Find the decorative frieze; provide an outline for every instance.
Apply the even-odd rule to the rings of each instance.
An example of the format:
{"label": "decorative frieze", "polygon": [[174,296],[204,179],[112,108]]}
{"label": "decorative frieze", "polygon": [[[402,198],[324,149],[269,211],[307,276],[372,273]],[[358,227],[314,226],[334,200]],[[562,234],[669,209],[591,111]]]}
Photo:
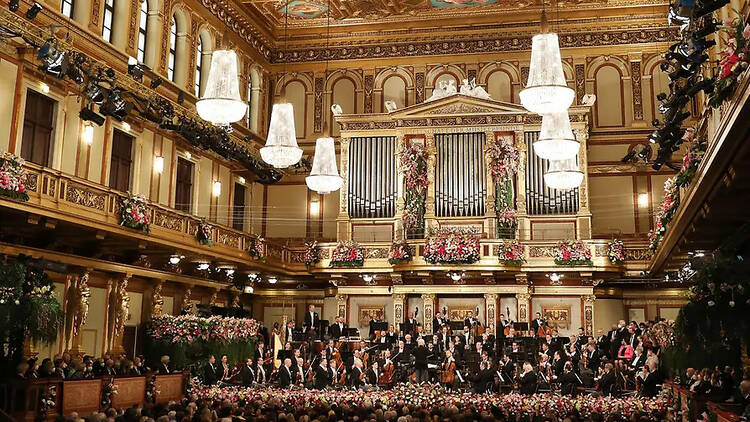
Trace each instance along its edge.
{"label": "decorative frieze", "polygon": [[644,117],[643,112],[642,91],[641,74],[641,61],[630,61],[631,71],[632,94],[633,98],[633,116],[634,120],[643,120]]}

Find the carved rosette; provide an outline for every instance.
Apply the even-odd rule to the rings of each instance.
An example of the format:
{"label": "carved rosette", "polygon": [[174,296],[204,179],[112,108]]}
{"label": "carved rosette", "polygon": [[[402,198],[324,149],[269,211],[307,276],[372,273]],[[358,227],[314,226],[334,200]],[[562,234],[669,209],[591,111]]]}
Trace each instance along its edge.
{"label": "carved rosette", "polygon": [[421,297],[423,301],[423,320],[424,332],[427,334],[433,334],[433,322],[434,314],[435,294],[423,294]]}
{"label": "carved rosette", "polygon": [[485,311],[486,318],[486,322],[485,324],[490,333],[494,333],[496,326],[496,314],[498,295],[495,293],[488,293],[484,295],[485,300],[486,312]]}
{"label": "carved rosette", "polygon": [[397,326],[402,323],[403,323],[404,319],[404,312],[405,300],[406,298],[404,294],[393,294],[392,297],[394,309],[394,324]]}
{"label": "carved rosette", "polygon": [[584,322],[584,327],[586,335],[593,335],[594,306],[595,299],[597,298],[593,295],[587,295],[582,297],[583,304]]}
{"label": "carved rosette", "polygon": [[336,294],[337,308],[337,316],[344,318],[345,321],[347,317],[347,295],[341,294],[337,295]]}

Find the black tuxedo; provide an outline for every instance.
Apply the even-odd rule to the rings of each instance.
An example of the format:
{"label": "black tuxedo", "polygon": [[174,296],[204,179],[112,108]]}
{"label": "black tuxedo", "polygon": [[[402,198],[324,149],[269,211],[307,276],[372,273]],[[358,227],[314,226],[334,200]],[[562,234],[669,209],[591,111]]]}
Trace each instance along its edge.
{"label": "black tuxedo", "polygon": [[304,327],[306,332],[310,331],[312,329],[316,329],[319,325],[319,316],[317,312],[313,312],[312,315],[309,311],[305,313]]}
{"label": "black tuxedo", "polygon": [[494,377],[494,372],[490,369],[484,369],[479,371],[473,380],[473,384],[474,392],[478,394],[483,393],[487,391],[488,384],[493,381]]}
{"label": "black tuxedo", "polygon": [[[168,364],[161,363],[159,366],[158,370],[158,374],[170,374],[172,371]],[[111,375],[114,375],[114,368],[111,368],[113,373]],[[107,374],[110,375],[108,372]]]}
{"label": "black tuxedo", "polygon": [[287,368],[284,364],[279,370],[279,386],[282,388],[288,388],[292,383],[293,379],[293,375],[291,371],[291,367]]}
{"label": "black tuxedo", "polygon": [[589,369],[595,372],[596,372],[599,366],[600,362],[600,355],[599,351],[595,350],[591,351],[586,350],[587,362],[587,369]]}
{"label": "black tuxedo", "polygon": [[355,388],[359,388],[362,384],[362,380],[360,378],[362,374],[362,370],[356,367],[353,367],[349,375],[351,385]]}
{"label": "black tuxedo", "polygon": [[346,325],[342,323],[334,323],[330,328],[330,333],[332,338],[336,339],[340,338],[343,334],[346,327]]}
{"label": "black tuxedo", "polygon": [[255,369],[251,366],[246,365],[241,368],[240,375],[241,379],[244,386],[251,386],[256,378],[256,374]]}
{"label": "black tuxedo", "polygon": [[267,380],[267,374],[265,368],[263,368],[263,365],[256,365],[255,369],[256,375],[256,382],[260,384],[264,384]]}
{"label": "black tuxedo", "polygon": [[602,335],[597,338],[596,345],[598,350],[606,355],[610,355],[610,345],[609,336],[605,335]]}
{"label": "black tuxedo", "polygon": [[537,382],[537,376],[534,371],[530,371],[525,374],[521,377],[520,381],[519,394],[533,394],[536,392]]}
{"label": "black tuxedo", "polygon": [[464,325],[469,327],[472,328],[472,322],[478,326],[482,326],[481,322],[475,317],[471,317],[473,318],[466,318],[464,322]]}
{"label": "black tuxedo", "polygon": [[565,395],[573,395],[577,392],[577,387],[582,384],[575,373],[571,371],[565,373],[558,378],[562,385],[561,389],[561,393]]}
{"label": "black tuxedo", "polygon": [[427,357],[430,353],[426,347],[422,346],[419,346],[413,349],[412,354],[415,358],[415,369],[427,369]]}
{"label": "black tuxedo", "polygon": [[366,372],[366,376],[368,384],[376,386],[378,385],[379,376],[376,371],[371,368]]}
{"label": "black tuxedo", "polygon": [[599,380],[599,388],[602,394],[602,395],[609,396],[612,394],[612,391],[615,384],[615,376],[613,372],[606,373],[605,371]]}
{"label": "black tuxedo", "polygon": [[630,366],[635,370],[638,370],[644,366],[646,362],[646,355],[642,354],[638,356],[634,356],[632,360],[629,365]]}
{"label": "black tuxedo", "polygon": [[536,319],[532,320],[531,325],[532,330],[535,336],[537,334],[539,327],[543,325],[543,320],[538,318],[539,319]]}
{"label": "black tuxedo", "polygon": [[641,389],[640,394],[641,396],[650,398],[656,396],[657,392],[657,384],[659,381],[656,372],[650,372],[647,376],[641,383]]}
{"label": "black tuxedo", "polygon": [[316,389],[322,389],[331,384],[330,375],[328,369],[319,365],[316,366],[314,376],[315,374],[314,387]]}
{"label": "black tuxedo", "polygon": [[286,327],[285,332],[285,342],[292,342],[294,339],[293,332],[294,330],[290,327]]}
{"label": "black tuxedo", "polygon": [[212,385],[216,384],[218,380],[220,380],[222,372],[219,367],[216,363],[212,364],[211,363],[207,363],[204,368],[204,375],[203,380],[205,385]]}

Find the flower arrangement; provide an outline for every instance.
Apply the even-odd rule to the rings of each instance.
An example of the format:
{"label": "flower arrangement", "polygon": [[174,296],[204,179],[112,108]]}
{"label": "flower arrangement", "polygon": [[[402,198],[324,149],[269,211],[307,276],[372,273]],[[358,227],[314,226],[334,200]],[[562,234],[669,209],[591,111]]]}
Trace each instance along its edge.
{"label": "flower arrangement", "polygon": [[156,382],[156,375],[152,373],[149,377],[148,375],[146,380],[145,397],[145,402],[148,403],[155,404],[156,398],[159,393]]}
{"label": "flower arrangement", "polygon": [[192,315],[182,315],[178,316],[162,315],[153,317],[149,333],[153,339],[169,343],[193,343],[197,341],[228,343],[247,340],[256,336],[258,328],[257,322],[253,319],[239,318],[231,318],[216,316],[205,318]]}
{"label": "flower arrangement", "polygon": [[278,411],[294,412],[307,408],[334,407],[372,407],[384,410],[407,408],[439,409],[454,408],[461,412],[466,411],[484,412],[505,415],[502,419],[516,420],[520,415],[529,420],[549,417],[562,419],[574,412],[586,418],[599,413],[605,420],[613,416],[629,419],[640,415],[666,411],[670,403],[665,397],[647,398],[632,396],[623,398],[603,397],[597,395],[565,396],[550,393],[529,395],[512,394],[486,394],[451,392],[440,386],[416,386],[409,384],[399,384],[390,390],[325,390],[258,388],[203,386],[194,391],[198,399],[219,402],[225,401],[233,403],[261,403]]}
{"label": "flower arrangement", "polygon": [[118,394],[118,390],[113,378],[110,378],[102,387],[101,406],[99,406],[103,409],[109,409],[112,404],[112,397]]}
{"label": "flower arrangement", "polygon": [[648,341],[653,345],[657,345],[663,350],[676,345],[677,344],[673,321],[660,321],[652,326],[644,333],[646,336]]}
{"label": "flower arrangement", "polygon": [[401,154],[400,163],[404,178],[405,190],[405,205],[402,219],[406,232],[414,232],[421,231],[424,226],[425,200],[428,186],[427,169],[427,154],[423,144],[416,143],[411,143],[406,146]]}
{"label": "flower arrangement", "polygon": [[207,223],[205,219],[202,219],[197,228],[196,234],[196,238],[199,243],[204,245],[211,246],[213,242],[212,243],[212,238],[213,226]]}
{"label": "flower arrangement", "polygon": [[655,226],[653,230],[649,232],[649,251],[655,252],[664,236],[666,232],[666,227],[673,217],[675,212],[678,207],[680,202],[678,185],[676,183],[676,176],[666,180],[664,184],[664,197],[655,214]]}
{"label": "flower arrangement", "polygon": [[143,195],[131,195],[121,200],[120,219],[120,225],[148,233],[150,232],[150,222],[148,206],[148,201]]}
{"label": "flower arrangement", "polygon": [[682,138],[683,141],[689,144],[689,148],[683,159],[682,165],[680,170],[675,177],[675,184],[679,187],[686,187],[690,185],[697,169],[701,162],[706,151],[707,146],[705,138],[695,137],[695,129],[689,127]]}
{"label": "flower arrangement", "polygon": [[750,64],[750,23],[746,23],[740,16],[743,16],[737,11],[738,18],[725,18],[721,30],[727,37],[724,50],[720,52],[719,74],[714,84],[714,88],[708,97],[708,105],[714,108],[717,108],[732,95],[740,77]]}
{"label": "flower arrangement", "polygon": [[517,240],[505,241],[501,247],[500,247],[498,256],[500,263],[510,266],[521,266],[525,262],[524,247]]}
{"label": "flower arrangement", "polygon": [[500,183],[511,178],[516,172],[520,170],[520,156],[519,152],[512,142],[512,138],[503,137],[487,144],[486,151],[489,159],[490,173],[495,183]]}
{"label": "flower arrangement", "polygon": [[56,385],[52,384],[48,384],[40,396],[40,400],[38,412],[38,417],[45,417],[51,412],[49,411],[54,411],[57,402],[56,398],[57,394],[57,389]]}
{"label": "flower arrangement", "polygon": [[23,201],[28,201],[29,197],[26,191],[26,171],[23,166],[25,162],[22,158],[6,151],[0,158],[0,196],[8,197],[12,199]]}
{"label": "flower arrangement", "polygon": [[481,258],[480,251],[480,242],[478,233],[474,230],[468,230],[454,227],[452,228],[441,228],[433,235],[426,238],[425,240],[423,256],[428,263],[435,264],[470,264],[476,262]]}
{"label": "flower arrangement", "polygon": [[608,243],[608,256],[611,262],[618,265],[623,264],[625,260],[624,249],[624,244],[620,239],[615,239]]}
{"label": "flower arrangement", "polygon": [[258,235],[251,235],[249,239],[248,252],[252,258],[260,260],[264,260],[266,256],[266,246],[264,238]]}
{"label": "flower arrangement", "polygon": [[498,224],[504,227],[513,228],[517,227],[518,221],[517,212],[514,208],[506,207],[497,211]]}
{"label": "flower arrangement", "polygon": [[353,241],[340,241],[333,250],[330,266],[333,267],[361,267],[364,263],[364,250],[359,245],[359,244]]}
{"label": "flower arrangement", "polygon": [[389,250],[389,257],[388,262],[392,265],[397,265],[411,260],[413,256],[412,251],[410,247],[406,241],[394,241],[391,246]]}
{"label": "flower arrangement", "polygon": [[320,248],[318,245],[317,241],[312,241],[310,242],[306,242],[305,245],[304,257],[303,257],[305,265],[309,268],[311,266],[317,264],[320,260]]}
{"label": "flower arrangement", "polygon": [[581,241],[566,240],[558,242],[555,252],[555,264],[558,265],[574,266],[579,265],[593,265],[591,251],[586,244]]}

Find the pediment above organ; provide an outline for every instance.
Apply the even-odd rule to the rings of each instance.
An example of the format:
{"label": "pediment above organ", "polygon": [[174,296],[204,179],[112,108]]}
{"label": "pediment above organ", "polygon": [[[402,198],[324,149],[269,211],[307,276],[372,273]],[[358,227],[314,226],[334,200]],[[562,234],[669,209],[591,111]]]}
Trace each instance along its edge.
{"label": "pediment above organ", "polygon": [[460,94],[450,95],[450,96],[409,106],[395,111],[388,114],[392,119],[409,118],[420,116],[457,116],[499,114],[515,114],[524,115],[528,112],[520,105],[489,99],[478,98]]}

